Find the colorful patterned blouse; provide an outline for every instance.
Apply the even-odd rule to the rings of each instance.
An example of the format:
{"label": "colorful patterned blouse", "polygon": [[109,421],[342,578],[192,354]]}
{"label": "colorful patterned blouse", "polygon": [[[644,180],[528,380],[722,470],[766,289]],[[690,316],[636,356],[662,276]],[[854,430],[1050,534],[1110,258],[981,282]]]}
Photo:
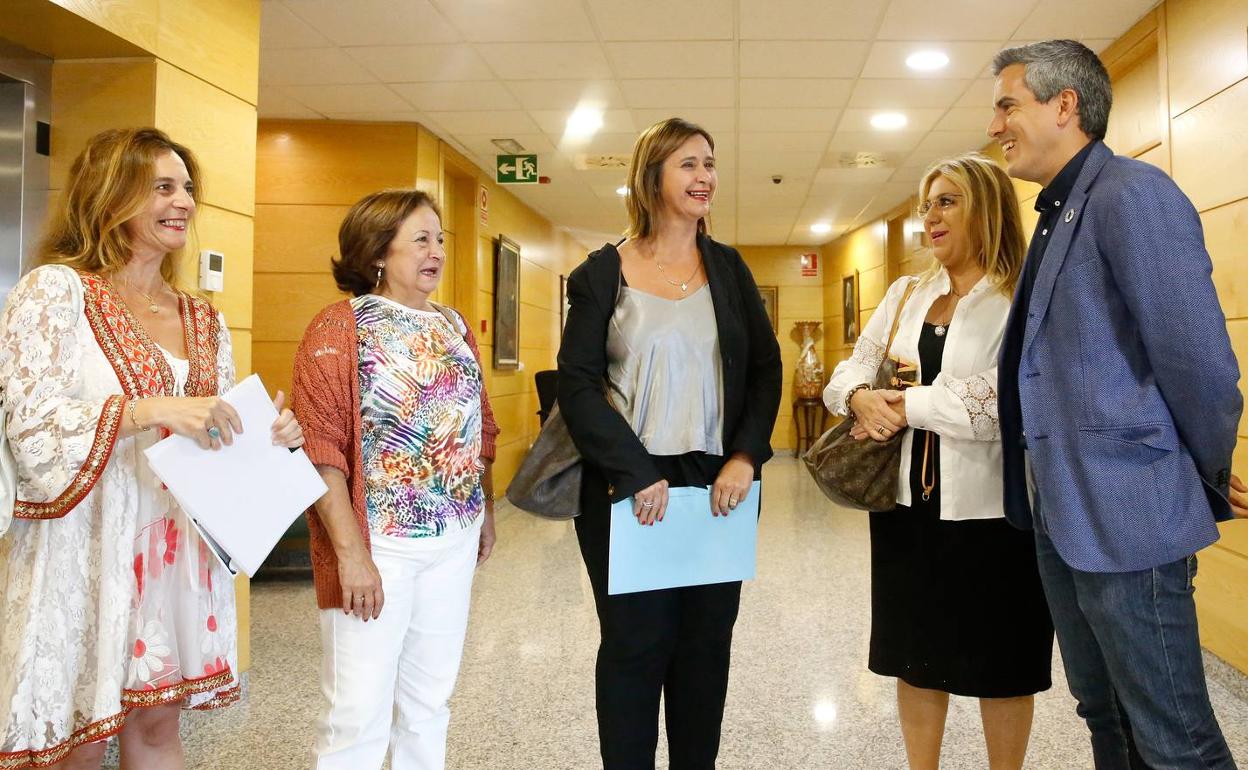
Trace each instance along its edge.
{"label": "colorful patterned blouse", "polygon": [[364,295],[351,300],[357,325],[363,466],[368,523],[372,533],[411,538],[433,537],[466,529],[474,524],[484,509],[481,454],[482,428],[481,402],[482,374],[465,339],[440,312],[415,310],[378,295]]}

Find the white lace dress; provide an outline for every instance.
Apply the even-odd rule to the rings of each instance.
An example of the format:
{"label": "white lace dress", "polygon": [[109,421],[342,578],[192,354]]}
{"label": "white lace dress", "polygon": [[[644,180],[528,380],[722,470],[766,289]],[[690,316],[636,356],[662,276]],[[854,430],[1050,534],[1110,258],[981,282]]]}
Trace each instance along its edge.
{"label": "white lace dress", "polygon": [[139,395],[183,395],[225,391],[235,380],[228,331],[208,302],[182,295],[181,304],[190,361],[177,359],[155,346],[102,279],[60,266],[45,266],[28,273],[10,295],[0,325],[0,374],[9,441],[18,469],[18,502],[10,531],[0,539],[0,769],[47,765],[63,759],[75,746],[117,733],[131,709],[180,701],[191,708],[209,708],[237,701],[235,608],[232,577],[209,552],[171,496],[150,471],[142,451],[160,438],[154,430],[118,440],[127,398]]}

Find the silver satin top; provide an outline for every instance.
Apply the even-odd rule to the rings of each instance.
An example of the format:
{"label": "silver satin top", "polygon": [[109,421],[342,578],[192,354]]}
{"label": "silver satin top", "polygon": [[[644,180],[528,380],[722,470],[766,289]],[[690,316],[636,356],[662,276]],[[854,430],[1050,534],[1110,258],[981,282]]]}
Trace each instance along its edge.
{"label": "silver satin top", "polygon": [[614,405],[627,419],[649,453],[656,455],[678,455],[695,451],[723,455],[723,381],[717,326],[709,285],[680,300],[669,300],[623,286],[607,334],[607,376]]}

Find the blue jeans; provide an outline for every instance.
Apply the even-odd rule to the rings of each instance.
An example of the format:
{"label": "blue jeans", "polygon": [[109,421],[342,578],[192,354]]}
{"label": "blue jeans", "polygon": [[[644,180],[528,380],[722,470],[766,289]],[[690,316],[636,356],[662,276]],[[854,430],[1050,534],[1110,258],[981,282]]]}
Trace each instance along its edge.
{"label": "blue jeans", "polygon": [[1197,566],[1195,555],[1150,569],[1121,573],[1085,573],[1068,567],[1043,531],[1035,532],[1039,570],[1056,631],[1070,690],[1078,702],[1077,711],[1090,730],[1096,770],[1234,770],[1236,766],[1212,710],[1204,676],[1192,585]]}

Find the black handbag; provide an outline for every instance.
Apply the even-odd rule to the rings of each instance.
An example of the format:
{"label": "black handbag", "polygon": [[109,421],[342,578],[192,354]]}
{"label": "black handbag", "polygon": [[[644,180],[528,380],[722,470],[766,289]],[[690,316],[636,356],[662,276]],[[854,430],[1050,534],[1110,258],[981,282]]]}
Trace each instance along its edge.
{"label": "black handbag", "polygon": [[[830,500],[844,507],[870,511],[888,511],[895,509],[899,475],[901,440],[904,431],[899,431],[882,442],[871,439],[856,440],[849,435],[856,421],[852,413],[840,423],[822,435],[801,458],[820,489]],[[897,377],[898,361],[889,357],[902,310],[914,288],[914,282],[905,291],[894,317],[883,359],[872,384],[872,389],[895,389],[900,386]]]}
{"label": "black handbag", "polygon": [[505,493],[506,499],[516,507],[541,517],[554,520],[568,520],[580,514],[581,457],[572,440],[565,422],[556,403],[541,429],[536,440],[522,461]]}

